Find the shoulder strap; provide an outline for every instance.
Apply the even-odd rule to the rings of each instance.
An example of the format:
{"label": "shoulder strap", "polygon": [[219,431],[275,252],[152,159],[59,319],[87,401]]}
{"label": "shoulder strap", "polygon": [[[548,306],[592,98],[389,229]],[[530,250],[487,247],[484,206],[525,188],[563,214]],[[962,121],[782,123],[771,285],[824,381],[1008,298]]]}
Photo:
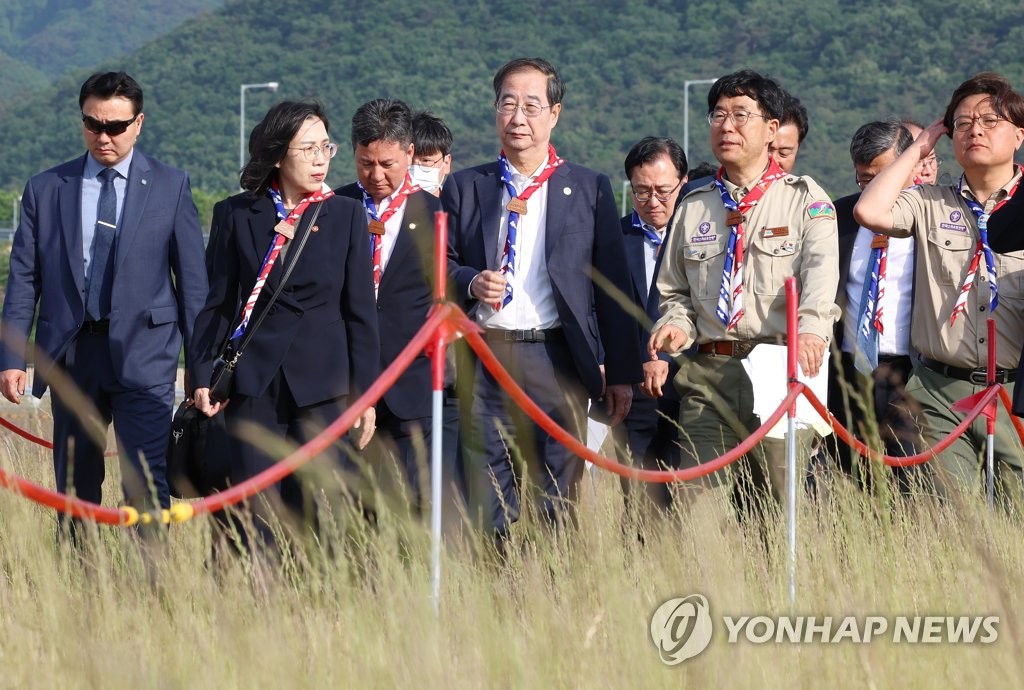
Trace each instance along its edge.
{"label": "shoulder strap", "polygon": [[[311,230],[317,219],[324,202],[320,201],[315,207],[309,221],[306,225],[305,231],[301,236],[295,249],[289,253],[287,264],[281,279],[264,308],[260,312],[255,321],[248,326],[232,358],[232,362],[237,362],[245,348],[276,301],[288,280],[305,246]],[[230,343],[230,341],[224,345],[226,350]]]}

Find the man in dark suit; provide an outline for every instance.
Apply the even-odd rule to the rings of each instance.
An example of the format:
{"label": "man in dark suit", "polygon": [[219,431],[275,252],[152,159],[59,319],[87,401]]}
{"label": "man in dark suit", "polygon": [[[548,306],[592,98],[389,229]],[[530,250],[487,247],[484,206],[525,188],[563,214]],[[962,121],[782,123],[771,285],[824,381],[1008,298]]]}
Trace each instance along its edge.
{"label": "man in dark suit", "polygon": [[[181,342],[190,343],[194,321],[205,300],[207,287],[202,234],[186,173],[162,164],[134,148],[144,120],[142,88],[130,76],[121,72],[94,74],[81,87],[80,98],[86,154],[33,177],[25,187],[21,219],[12,250],[10,275],[3,311],[3,345],[0,355],[0,389],[7,399],[18,404],[25,391],[27,340],[35,321],[35,376],[31,393],[39,398],[51,383],[57,384],[54,368],[62,368],[96,411],[105,426],[113,422],[120,453],[124,492],[127,503],[141,508],[170,507],[164,464]],[[90,502],[101,502],[104,471],[103,447],[95,431],[90,435],[86,411],[69,396],[74,393],[63,386],[53,391],[55,486]]]}
{"label": "man in dark suit", "polygon": [[[657,263],[669,223],[682,189],[687,181],[687,162],[683,150],[673,139],[646,137],[632,147],[625,160],[624,168],[631,185],[634,211],[620,220],[632,287],[631,297],[638,310],[638,343],[645,348],[649,335],[649,325],[644,317],[655,283]],[[664,385],[671,380],[669,356],[662,359],[643,361],[643,369],[652,373],[651,381],[660,381],[657,392],[648,392],[643,384],[635,387],[632,405],[623,425],[613,432],[620,455],[627,448],[631,462],[645,469],[660,469],[679,467],[678,425],[679,399],[673,385]],[[643,483],[643,491],[653,504],[666,509],[672,504],[669,484]],[[634,482],[624,479],[622,485],[627,498],[637,489]],[[658,296],[654,296],[655,311],[653,321],[657,319]]]}
{"label": "man in dark suit", "polygon": [[[836,353],[830,360],[828,406],[833,415],[861,439],[881,438],[883,450],[889,455],[904,456],[917,452],[919,428],[913,418],[917,407],[904,391],[915,357],[910,345],[911,301],[913,289],[914,248],[912,239],[876,237],[854,219],[853,209],[860,196],[858,192],[835,201],[838,230],[840,279],[836,299],[842,313],[834,329]],[[867,123],[858,129],[851,141],[850,151],[858,186],[863,188],[883,169],[892,163],[913,142],[909,131],[897,120]],[[878,334],[874,317],[864,323],[865,282],[882,267],[873,267],[871,258],[882,249],[884,245],[886,259],[881,292],[871,298],[883,330]],[[853,472],[853,454],[849,446],[832,435],[826,444],[844,472]],[[873,356],[857,351],[866,336],[859,333],[865,326],[867,335],[878,340]],[[905,485],[910,475],[905,469],[896,474]]]}
{"label": "man in dark suit", "polygon": [[[535,402],[561,426],[580,437],[588,398],[601,399],[612,426],[622,421],[632,401],[632,385],[643,378],[635,321],[618,302],[632,292],[609,178],[560,159],[549,140],[560,115],[564,87],[554,66],[539,58],[521,58],[503,65],[494,78],[496,125],[502,148],[500,160],[458,172],[443,186],[442,202],[449,215],[449,267],[456,292],[484,330],[490,348]],[[477,369],[473,400],[474,433],[467,434],[466,452],[479,489],[483,490],[483,515],[500,539],[520,514],[519,478],[510,450],[515,448],[532,471],[532,480],[542,494],[542,511],[551,520],[570,515],[584,463],[513,407],[490,373]],[[603,346],[605,369],[599,366]]]}
{"label": "man in dark suit", "polygon": [[[352,118],[351,137],[358,181],[336,190],[338,195],[358,199],[366,211],[374,252],[376,302],[381,338],[380,365],[382,370],[394,361],[425,322],[433,302],[434,213],[441,208],[437,197],[415,186],[407,175],[414,156],[412,112],[403,101],[383,98],[359,106]],[[432,390],[431,359],[422,352],[377,404],[377,433],[368,453],[379,476],[395,463],[389,455],[394,454],[405,473],[404,479],[415,511],[420,509],[424,492],[429,493],[428,476],[421,476],[419,468],[428,466],[432,434]],[[445,406],[443,449],[446,478],[451,479],[458,435],[457,406]]]}

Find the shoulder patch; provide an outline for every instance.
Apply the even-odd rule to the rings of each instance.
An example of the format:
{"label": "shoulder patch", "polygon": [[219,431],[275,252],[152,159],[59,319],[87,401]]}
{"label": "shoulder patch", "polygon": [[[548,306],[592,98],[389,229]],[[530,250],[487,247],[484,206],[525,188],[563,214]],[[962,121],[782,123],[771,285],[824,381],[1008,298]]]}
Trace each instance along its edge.
{"label": "shoulder patch", "polygon": [[836,216],[834,207],[829,201],[818,201],[809,205],[806,210],[809,218],[811,219],[820,218],[835,218]]}

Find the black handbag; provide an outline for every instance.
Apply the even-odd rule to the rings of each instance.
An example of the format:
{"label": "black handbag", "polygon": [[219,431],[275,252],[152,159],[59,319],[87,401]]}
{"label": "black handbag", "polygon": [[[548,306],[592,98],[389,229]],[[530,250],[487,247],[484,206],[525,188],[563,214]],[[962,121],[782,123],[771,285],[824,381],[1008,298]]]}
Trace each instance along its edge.
{"label": "black handbag", "polygon": [[174,414],[168,448],[166,474],[171,496],[178,498],[199,498],[227,488],[230,482],[229,439],[223,415],[208,417],[187,401],[183,401]]}
{"label": "black handbag", "polygon": [[248,326],[237,347],[233,346],[229,337],[219,357],[215,360],[210,388],[210,400],[215,403],[227,401],[233,391],[233,381],[237,364],[248,344],[264,319],[270,311],[288,280],[303,249],[320,212],[323,202],[316,204],[308,224],[288,262],[282,277],[270,298],[253,323]]}
{"label": "black handbag", "polygon": [[[171,495],[177,498],[196,498],[209,495],[228,487],[230,478],[229,439],[223,413],[208,418],[187,399],[179,405],[173,417],[166,459],[166,473]],[[322,201],[315,208],[308,224],[288,262],[281,280],[265,307],[254,322],[250,324],[236,349],[227,343],[215,363],[210,388],[212,402],[224,402],[232,393],[235,367],[246,346],[273,305],[295,266],[322,206]]]}

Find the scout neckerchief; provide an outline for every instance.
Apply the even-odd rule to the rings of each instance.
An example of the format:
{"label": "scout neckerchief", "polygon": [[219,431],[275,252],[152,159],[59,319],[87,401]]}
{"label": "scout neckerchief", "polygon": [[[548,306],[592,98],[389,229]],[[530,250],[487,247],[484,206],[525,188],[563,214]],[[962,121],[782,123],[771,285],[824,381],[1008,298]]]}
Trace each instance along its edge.
{"label": "scout neckerchief", "polygon": [[770,156],[768,166],[758,182],[743,198],[738,204],[730,195],[723,182],[724,167],[720,167],[714,181],[727,211],[726,222],[730,229],[730,235],[716,312],[719,319],[728,330],[734,329],[743,315],[742,295],[743,281],[744,237],[745,233],[744,222],[746,213],[756,206],[768,190],[774,181],[788,175]]}
{"label": "scout neckerchief", "polygon": [[276,179],[268,189],[268,194],[275,205],[279,221],[275,228],[275,234],[259,271],[257,279],[252,291],[244,306],[239,324],[231,336],[232,340],[239,338],[244,334],[254,307],[263,288],[267,278],[286,240],[294,237],[294,227],[310,204],[323,201],[335,194],[329,187],[309,195],[301,200],[291,212],[287,214]]}
{"label": "scout neckerchief", "polygon": [[[990,290],[989,313],[994,312],[998,305],[998,287],[993,254],[988,242],[987,223],[990,216],[1012,198],[1020,183],[1020,178],[1010,191],[989,213],[985,213],[983,208],[977,201],[963,196],[962,191],[966,176],[962,175],[957,187],[957,195],[963,199],[977,218],[979,237],[976,250],[952,312],[950,324],[952,325],[959,314],[966,312],[967,297],[975,279],[980,259],[984,255]],[[1024,168],[1017,167],[1023,173]]]}
{"label": "scout neckerchief", "polygon": [[663,236],[658,234],[652,226],[642,221],[634,208],[632,215],[632,226],[641,231],[645,237],[652,245],[656,250],[656,255],[659,254],[664,240]]}
{"label": "scout neckerchief", "polygon": [[[517,246],[517,234],[519,217],[527,213],[527,200],[545,184],[554,172],[564,161],[558,157],[554,147],[549,143],[548,152],[548,159],[540,174],[528,184],[522,193],[517,196],[515,188],[512,183],[512,171],[503,149],[499,157],[502,180],[511,199],[506,208],[509,212],[507,226],[507,235],[502,257],[500,270],[502,274],[515,275],[515,258]],[[495,307],[498,309],[509,304],[514,296],[511,282],[506,278],[505,292],[501,302]]]}
{"label": "scout neckerchief", "polygon": [[402,185],[392,199],[388,207],[382,214],[378,214],[378,210],[372,198],[361,183],[357,183],[363,195],[363,201],[366,212],[370,215],[369,230],[371,234],[371,243],[373,270],[373,275],[375,291],[379,288],[382,274],[382,240],[385,233],[385,224],[404,204],[408,196],[421,190],[419,186],[413,184],[407,172]]}
{"label": "scout neckerchief", "polygon": [[856,368],[867,376],[878,366],[878,336],[884,332],[882,321],[883,310],[882,299],[884,297],[887,266],[887,252],[889,237],[879,234],[873,234],[869,259],[865,272],[865,282],[862,294],[858,327]]}

